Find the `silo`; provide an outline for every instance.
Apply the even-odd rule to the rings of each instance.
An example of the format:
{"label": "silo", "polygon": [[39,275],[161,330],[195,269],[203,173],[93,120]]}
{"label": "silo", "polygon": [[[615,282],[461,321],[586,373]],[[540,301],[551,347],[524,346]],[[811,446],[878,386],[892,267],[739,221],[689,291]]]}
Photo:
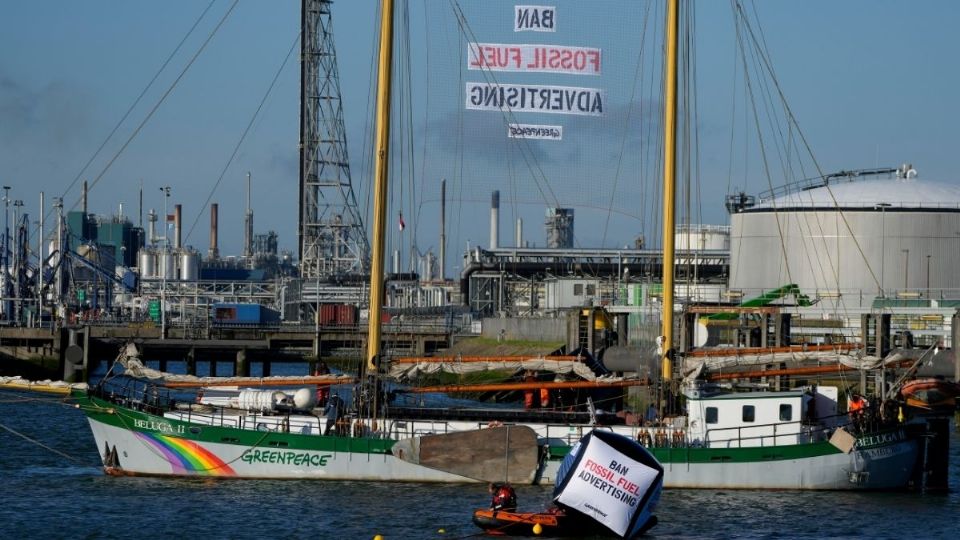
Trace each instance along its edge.
{"label": "silo", "polygon": [[162,279],[175,280],[178,278],[176,269],[177,259],[176,253],[163,247],[159,252],[158,257],[158,267],[156,277]]}
{"label": "silo", "polygon": [[158,277],[157,270],[157,252],[151,249],[144,248],[139,251],[138,258],[138,266],[140,273],[141,279],[151,279]]}
{"label": "silo", "polygon": [[196,251],[187,249],[189,250],[184,250],[179,253],[180,262],[179,273],[180,279],[186,281],[196,281],[199,277],[199,256]]}
{"label": "silo", "polygon": [[855,294],[868,299],[884,290],[887,295],[905,292],[928,295],[939,294],[938,289],[960,289],[960,273],[955,272],[960,260],[960,186],[920,180],[915,171],[903,169],[895,178],[866,179],[853,176],[835,177],[796,189],[785,189],[753,204],[731,206],[730,288],[743,290],[746,296],[760,289],[770,289],[794,282],[806,293],[826,291],[826,296]]}
{"label": "silo", "polygon": [[676,249],[681,250],[729,250],[730,244],[730,227],[721,225],[697,224],[690,225],[682,225],[678,227],[675,236]]}

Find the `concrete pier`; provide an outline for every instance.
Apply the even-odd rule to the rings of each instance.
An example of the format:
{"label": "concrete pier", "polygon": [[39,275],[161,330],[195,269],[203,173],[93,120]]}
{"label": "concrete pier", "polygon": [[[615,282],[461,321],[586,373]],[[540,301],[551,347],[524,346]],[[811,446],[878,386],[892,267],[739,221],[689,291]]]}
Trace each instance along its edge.
{"label": "concrete pier", "polygon": [[[366,345],[366,327],[322,328],[318,334],[313,326],[228,327],[203,329],[198,339],[198,329],[186,327],[168,327],[166,337],[161,336],[160,326],[148,323],[105,325],[80,325],[57,329],[0,328],[0,375],[20,375],[33,379],[63,379],[69,363],[72,375],[83,379],[102,361],[111,361],[125,344],[132,341],[139,347],[145,359],[159,362],[159,369],[166,370],[169,361],[185,361],[187,373],[197,374],[199,364],[209,363],[211,376],[217,374],[217,362],[230,362],[237,373],[249,374],[253,363],[261,363],[261,374],[270,375],[274,363],[307,363],[311,373],[317,359],[332,356],[359,355]],[[449,330],[432,326],[422,327],[408,324],[384,329],[383,340],[393,354],[423,355],[450,347],[452,336]]]}

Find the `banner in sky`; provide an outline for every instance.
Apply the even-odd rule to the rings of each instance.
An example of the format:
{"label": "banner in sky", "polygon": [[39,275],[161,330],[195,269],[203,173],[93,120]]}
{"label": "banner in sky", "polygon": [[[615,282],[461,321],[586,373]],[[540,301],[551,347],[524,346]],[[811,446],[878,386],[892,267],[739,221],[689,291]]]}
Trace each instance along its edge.
{"label": "banner in sky", "polygon": [[562,140],[563,126],[516,124],[512,123],[508,125],[508,138],[515,138],[553,140]]}
{"label": "banner in sky", "polygon": [[556,10],[554,6],[528,5],[515,5],[514,32],[526,31],[545,32],[555,32],[556,28]]}
{"label": "banner in sky", "polygon": [[659,471],[629,457],[598,438],[591,438],[585,448],[581,447],[582,456],[577,465],[570,473],[569,479],[556,501],[584,513],[622,536],[630,529],[633,516],[639,510],[647,492],[656,482]]}
{"label": "banner in sky", "polygon": [[581,47],[560,45],[471,43],[467,46],[467,65],[469,70],[480,70],[514,72],[530,72],[557,73],[581,75],[601,75],[602,54],[600,48]]}
{"label": "banner in sky", "polygon": [[603,116],[604,93],[601,89],[530,84],[524,85],[466,82],[465,108],[469,110],[529,112],[590,116]]}

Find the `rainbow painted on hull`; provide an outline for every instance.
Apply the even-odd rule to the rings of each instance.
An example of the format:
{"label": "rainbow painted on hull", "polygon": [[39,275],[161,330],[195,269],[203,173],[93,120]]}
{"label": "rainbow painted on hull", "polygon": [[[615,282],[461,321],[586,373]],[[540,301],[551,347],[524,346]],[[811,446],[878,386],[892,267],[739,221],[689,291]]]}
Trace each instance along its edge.
{"label": "rainbow painted on hull", "polygon": [[219,476],[236,476],[236,472],[226,463],[214,454],[193,441],[159,434],[136,432],[137,437],[161,453],[171,465],[173,474]]}

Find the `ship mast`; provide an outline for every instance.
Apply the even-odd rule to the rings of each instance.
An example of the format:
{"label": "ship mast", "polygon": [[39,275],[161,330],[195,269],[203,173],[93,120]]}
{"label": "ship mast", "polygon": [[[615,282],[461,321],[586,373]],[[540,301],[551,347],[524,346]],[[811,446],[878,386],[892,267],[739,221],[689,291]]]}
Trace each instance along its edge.
{"label": "ship mast", "polygon": [[384,264],[388,171],[392,53],[393,37],[393,0],[382,0],[381,11],[380,48],[379,52],[374,163],[374,200],[370,278],[370,295],[366,363],[365,368],[368,373],[376,374],[381,345],[381,314],[384,301]]}
{"label": "ship mast", "polygon": [[664,90],[665,94],[664,116],[663,221],[662,333],[661,358],[661,389],[672,377],[674,298],[675,219],[676,149],[677,96],[677,64],[679,0],[668,0],[666,19],[665,42],[666,53]]}

